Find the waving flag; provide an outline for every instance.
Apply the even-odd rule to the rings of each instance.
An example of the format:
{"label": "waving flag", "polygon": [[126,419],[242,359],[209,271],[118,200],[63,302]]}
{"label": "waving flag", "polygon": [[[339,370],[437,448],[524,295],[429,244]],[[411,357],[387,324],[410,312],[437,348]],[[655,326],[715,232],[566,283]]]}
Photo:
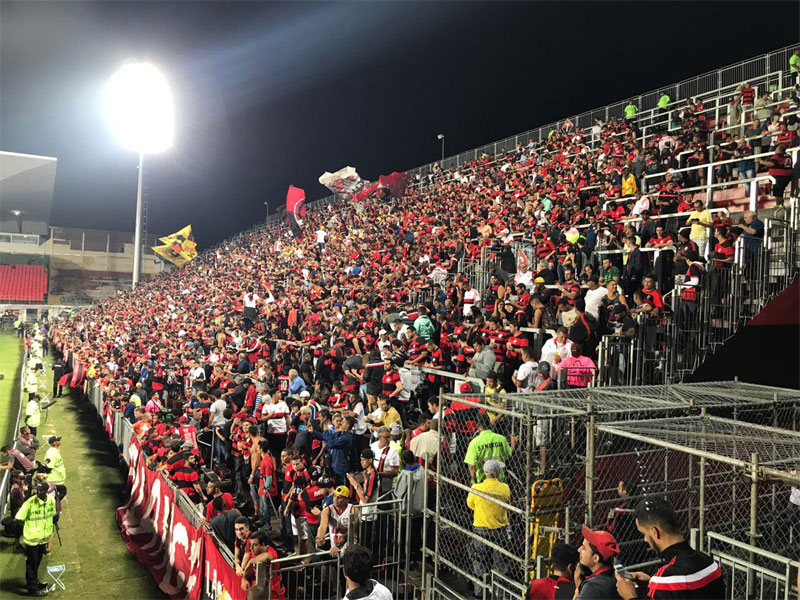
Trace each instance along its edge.
{"label": "waving flag", "polygon": [[562,129],[568,130],[573,128],[574,126],[573,122],[569,119],[566,119],[562,125]]}
{"label": "waving flag", "polygon": [[306,215],[305,202],[305,193],[303,189],[290,185],[287,192],[286,207],[287,218],[293,234],[295,238],[302,238],[302,226]]}
{"label": "waving flag", "polygon": [[380,176],[379,181],[381,187],[389,190],[391,197],[397,198],[402,196],[405,190],[409,180],[409,176],[405,173],[395,172],[394,172],[389,175]]}
{"label": "waving flag", "polygon": [[332,173],[326,171],[323,175],[319,177],[319,182],[337,195],[351,195],[355,194],[364,188],[368,183],[361,178],[353,167],[348,166]]}
{"label": "waving flag", "polygon": [[192,260],[197,256],[197,250],[192,231],[191,225],[188,225],[177,232],[164,237],[159,238],[163,245],[151,247],[154,252],[166,260],[179,267],[183,266]]}

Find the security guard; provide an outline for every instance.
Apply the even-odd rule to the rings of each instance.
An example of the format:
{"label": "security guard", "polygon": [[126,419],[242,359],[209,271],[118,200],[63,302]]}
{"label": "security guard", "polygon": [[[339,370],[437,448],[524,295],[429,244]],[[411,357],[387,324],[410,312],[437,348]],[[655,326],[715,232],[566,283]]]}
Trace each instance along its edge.
{"label": "security guard", "polygon": [[59,381],[64,373],[64,367],[61,358],[54,358],[52,367],[53,373],[53,385],[52,398],[61,397],[63,392],[63,386],[59,385]]}
{"label": "security guard", "polygon": [[41,410],[39,405],[40,397],[37,393],[32,393],[26,407],[26,419],[25,424],[35,436],[37,433],[37,429],[41,422]]}
{"label": "security guard", "polygon": [[47,594],[47,584],[39,582],[38,571],[43,555],[49,551],[51,543],[55,530],[54,518],[56,514],[56,502],[48,493],[49,487],[46,482],[40,482],[36,488],[36,494],[23,503],[15,516],[15,520],[22,522],[22,533],[21,542],[24,548],[26,556],[26,583],[29,594],[33,596],[43,596]]}
{"label": "security guard", "polygon": [[48,476],[48,481],[56,486],[60,496],[63,498],[66,494],[65,480],[66,478],[66,472],[63,459],[60,452],[61,440],[63,438],[56,436],[51,436],[48,440],[49,447],[45,455],[44,464],[51,470]]}

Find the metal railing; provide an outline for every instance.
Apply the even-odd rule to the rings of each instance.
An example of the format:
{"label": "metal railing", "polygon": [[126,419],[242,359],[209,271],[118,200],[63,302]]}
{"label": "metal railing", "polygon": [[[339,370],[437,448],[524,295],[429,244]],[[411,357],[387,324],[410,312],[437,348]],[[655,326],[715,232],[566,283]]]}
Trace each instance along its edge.
{"label": "metal railing", "polygon": [[781,598],[787,600],[800,591],[796,589],[796,571],[800,566],[797,561],[717,533],[707,532],[705,550],[722,566],[728,597],[746,600],[750,599]]}
{"label": "metal railing", "polygon": [[[27,403],[25,397],[25,383],[27,359],[27,352],[23,357],[20,373],[19,405],[13,431],[13,435],[15,439],[19,431],[22,414]],[[11,484],[11,478],[12,470],[5,470],[0,479],[0,519],[5,517],[6,506]]]}

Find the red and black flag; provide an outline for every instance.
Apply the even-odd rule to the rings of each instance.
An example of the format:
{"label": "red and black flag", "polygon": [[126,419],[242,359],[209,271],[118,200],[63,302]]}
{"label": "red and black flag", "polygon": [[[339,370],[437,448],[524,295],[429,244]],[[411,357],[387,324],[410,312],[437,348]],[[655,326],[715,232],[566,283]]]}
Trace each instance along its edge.
{"label": "red and black flag", "polygon": [[302,238],[302,226],[306,215],[305,202],[305,194],[304,190],[290,185],[287,193],[286,206],[287,219],[295,238]]}

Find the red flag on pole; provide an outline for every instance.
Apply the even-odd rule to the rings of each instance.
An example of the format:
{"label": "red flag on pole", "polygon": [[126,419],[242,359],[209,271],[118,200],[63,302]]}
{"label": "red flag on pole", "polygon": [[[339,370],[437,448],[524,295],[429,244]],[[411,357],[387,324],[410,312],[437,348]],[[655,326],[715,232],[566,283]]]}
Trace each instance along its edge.
{"label": "red flag on pole", "polygon": [[524,265],[526,266],[530,266],[530,260],[524,252],[520,249],[517,254],[517,262],[518,266]]}
{"label": "red flag on pole", "polygon": [[302,225],[306,215],[305,206],[305,193],[303,189],[290,185],[287,192],[286,205],[287,218],[293,234],[295,238],[302,238]]}

